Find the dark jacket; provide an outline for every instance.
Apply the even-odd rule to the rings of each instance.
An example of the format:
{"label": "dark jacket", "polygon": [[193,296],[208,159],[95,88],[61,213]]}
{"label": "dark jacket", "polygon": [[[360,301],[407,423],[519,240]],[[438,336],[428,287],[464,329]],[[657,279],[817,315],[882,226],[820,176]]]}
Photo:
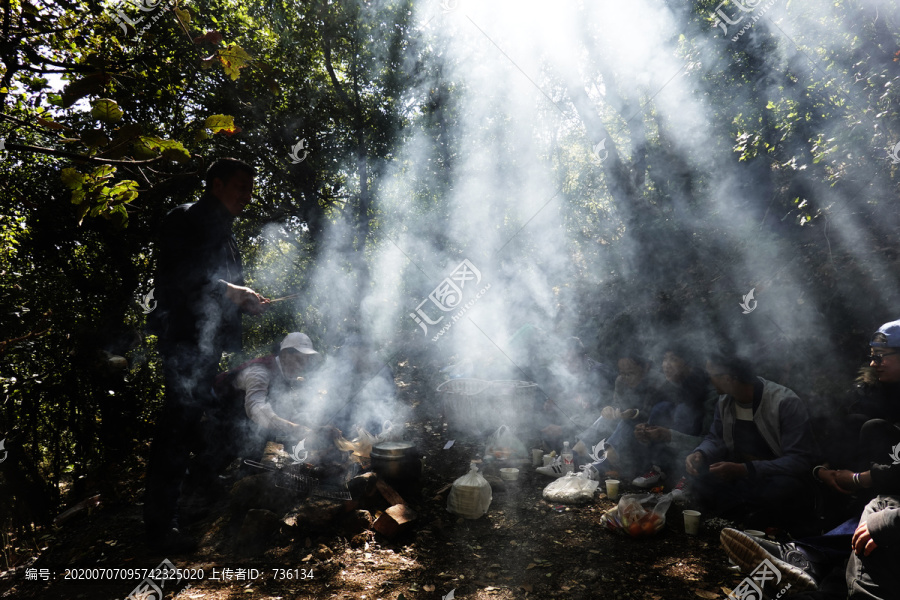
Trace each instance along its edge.
{"label": "dark jacket", "polygon": [[[745,463],[751,475],[765,476],[776,475],[790,475],[801,476],[812,466],[814,457],[818,455],[818,450],[810,429],[808,413],[801,399],[790,389],[759,377],[754,391],[753,422],[776,458],[772,460],[756,460]],[[735,459],[734,432],[736,419],[736,401],[731,395],[721,395],[716,408],[715,417],[710,431],[695,451],[703,453],[708,464]]]}
{"label": "dark jacket", "polygon": [[158,247],[158,268],[155,283],[155,295],[158,305],[148,318],[148,329],[159,336],[161,349],[173,344],[185,344],[196,346],[201,353],[217,356],[223,351],[237,351],[241,349],[241,317],[238,306],[225,297],[225,282],[244,286],[240,254],[231,229],[233,217],[219,200],[206,193],[198,202],[179,206],[169,212],[164,221]]}
{"label": "dark jacket", "polygon": [[877,382],[871,385],[861,384],[857,386],[848,411],[851,414],[861,414],[871,419],[879,418],[895,423],[900,422],[900,384],[882,384]]}

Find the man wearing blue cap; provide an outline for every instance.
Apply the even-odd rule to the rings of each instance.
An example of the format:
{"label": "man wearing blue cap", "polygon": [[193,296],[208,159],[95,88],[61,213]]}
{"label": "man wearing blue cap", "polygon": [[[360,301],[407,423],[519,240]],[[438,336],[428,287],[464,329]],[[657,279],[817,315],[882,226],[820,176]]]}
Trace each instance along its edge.
{"label": "man wearing blue cap", "polygon": [[900,352],[900,320],[883,324],[874,335],[870,344],[868,372],[863,375],[864,383],[858,388],[859,399],[850,407],[848,421],[859,428],[859,455],[857,468],[863,468],[874,462],[881,463],[888,457],[894,446],[900,442]]}

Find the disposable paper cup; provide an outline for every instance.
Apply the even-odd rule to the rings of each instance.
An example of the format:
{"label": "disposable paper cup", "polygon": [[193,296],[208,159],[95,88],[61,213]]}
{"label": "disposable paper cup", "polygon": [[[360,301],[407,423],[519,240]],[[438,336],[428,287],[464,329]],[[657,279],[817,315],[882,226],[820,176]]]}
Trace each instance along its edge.
{"label": "disposable paper cup", "polygon": [[766,539],[766,533],[758,530],[748,529],[743,531],[746,535],[759,539]]}
{"label": "disposable paper cup", "polygon": [[532,463],[535,467],[543,465],[543,449],[532,449]]}
{"label": "disposable paper cup", "polygon": [[552,455],[546,454],[542,457],[543,462],[543,466],[550,466],[554,458],[550,456]]}
{"label": "disposable paper cup", "polygon": [[620,481],[613,479],[608,479],[605,481],[606,489],[606,493],[608,498],[612,499],[616,499],[619,494],[619,487]]}
{"label": "disposable paper cup", "polygon": [[501,479],[513,481],[518,479],[519,473],[519,469],[515,468],[501,468],[500,473]]}
{"label": "disposable paper cup", "polygon": [[683,513],[685,529],[686,534],[693,535],[697,535],[699,531],[701,513],[694,510],[684,510]]}

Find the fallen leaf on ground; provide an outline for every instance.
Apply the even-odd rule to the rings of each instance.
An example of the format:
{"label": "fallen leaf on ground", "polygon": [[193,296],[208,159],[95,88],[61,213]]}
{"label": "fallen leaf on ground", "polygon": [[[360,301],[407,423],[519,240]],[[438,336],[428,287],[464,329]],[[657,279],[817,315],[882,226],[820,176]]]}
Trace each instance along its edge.
{"label": "fallen leaf on ground", "polygon": [[695,590],[695,594],[699,597],[710,600],[716,600],[720,597],[716,593],[705,590]]}

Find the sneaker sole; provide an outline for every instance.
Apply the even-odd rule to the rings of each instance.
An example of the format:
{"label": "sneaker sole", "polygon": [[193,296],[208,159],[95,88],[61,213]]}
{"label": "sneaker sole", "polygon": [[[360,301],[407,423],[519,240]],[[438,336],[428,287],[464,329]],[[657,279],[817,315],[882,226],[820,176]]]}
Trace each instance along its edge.
{"label": "sneaker sole", "polygon": [[749,536],[737,530],[726,528],[720,534],[720,542],[729,558],[740,567],[742,572],[752,572],[766,559],[776,566],[782,575],[782,579],[777,585],[782,589],[787,582],[791,584],[791,593],[817,590],[818,586],[816,582],[810,575],[794,566],[789,564],[769,553]]}

